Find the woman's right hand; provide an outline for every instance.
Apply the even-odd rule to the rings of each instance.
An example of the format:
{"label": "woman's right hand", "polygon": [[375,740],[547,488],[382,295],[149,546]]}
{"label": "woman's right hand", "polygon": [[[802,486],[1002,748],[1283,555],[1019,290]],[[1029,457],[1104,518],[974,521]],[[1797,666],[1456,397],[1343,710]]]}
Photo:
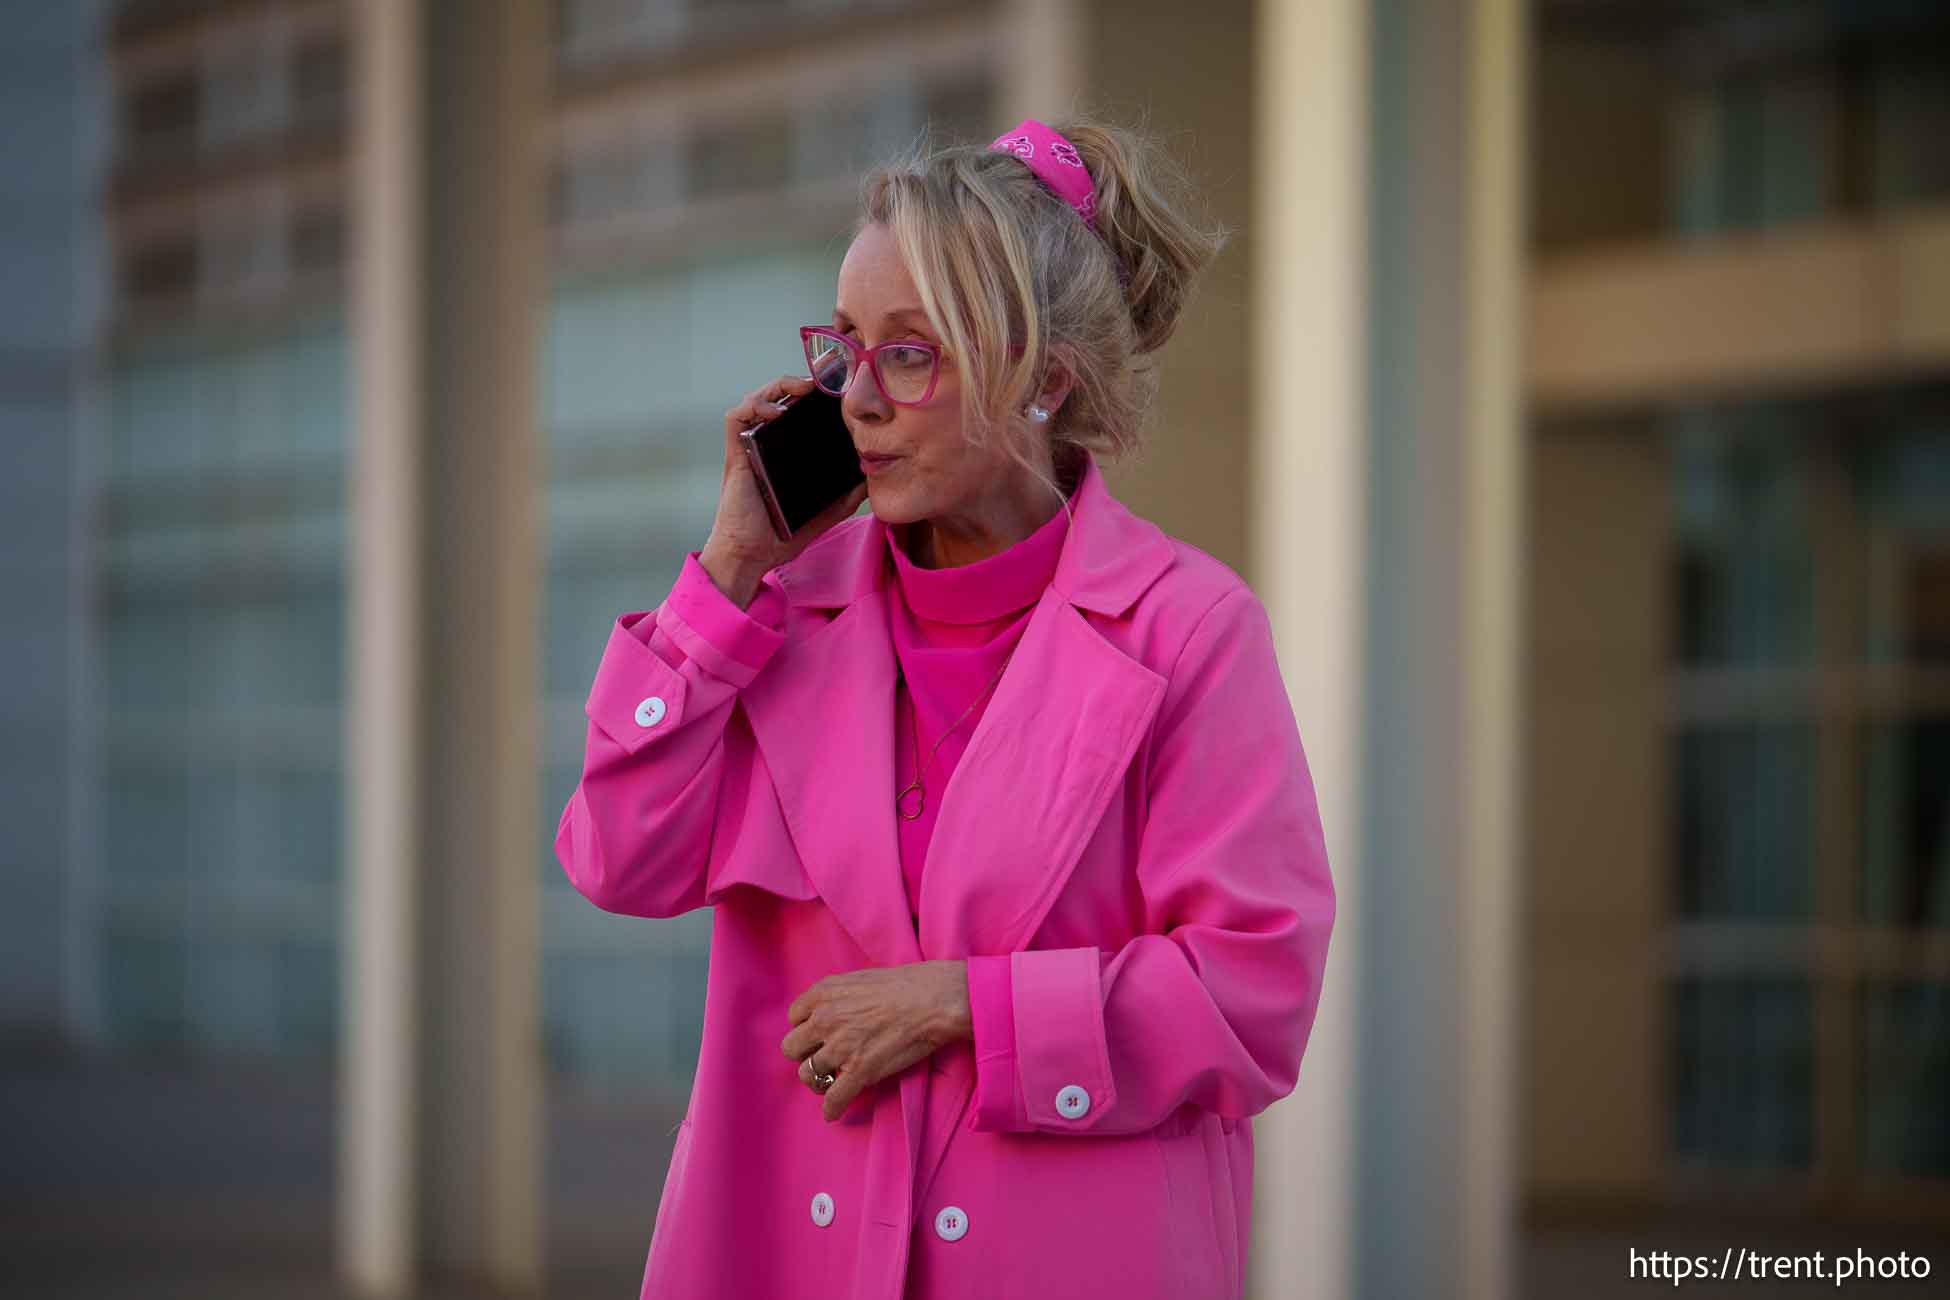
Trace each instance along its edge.
{"label": "woman's right hand", "polygon": [[788,396],[797,399],[814,388],[810,377],[786,375],[754,391],[725,413],[725,457],[717,515],[699,561],[723,592],[743,608],[754,597],[763,574],[791,560],[825,532],[852,515],[868,494],[864,481],[812,519],[784,543],[776,537],[739,436],[748,428],[777,417],[784,409],[779,400]]}

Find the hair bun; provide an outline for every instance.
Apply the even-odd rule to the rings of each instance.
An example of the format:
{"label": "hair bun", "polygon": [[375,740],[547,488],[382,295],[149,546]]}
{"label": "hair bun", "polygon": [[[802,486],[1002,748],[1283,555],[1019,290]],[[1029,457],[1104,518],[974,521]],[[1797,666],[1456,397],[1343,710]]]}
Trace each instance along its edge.
{"label": "hair bun", "polygon": [[1199,274],[1212,264],[1230,236],[1222,226],[1202,224],[1190,217],[1194,187],[1181,167],[1162,149],[1126,128],[1082,119],[1055,127],[1079,149],[1096,187],[1095,223],[1116,262],[1137,335],[1137,351],[1142,355],[1160,350],[1173,334]]}

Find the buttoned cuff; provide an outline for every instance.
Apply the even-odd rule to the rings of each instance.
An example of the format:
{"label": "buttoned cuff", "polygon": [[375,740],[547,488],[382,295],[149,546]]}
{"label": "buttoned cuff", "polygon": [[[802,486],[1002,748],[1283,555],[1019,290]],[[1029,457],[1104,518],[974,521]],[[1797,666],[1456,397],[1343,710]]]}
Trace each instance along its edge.
{"label": "buttoned cuff", "polygon": [[[657,626],[651,612],[636,611],[620,616],[614,624],[585,704],[586,715],[630,755],[678,728],[692,705],[693,685],[706,693],[701,707],[710,708],[711,686],[700,674],[691,682],[652,648],[646,637]],[[720,683],[715,689],[729,694],[729,689]]]}
{"label": "buttoned cuff", "polygon": [[1009,956],[970,956],[967,961],[970,1010],[975,1042],[976,1084],[967,1127],[982,1131],[1024,1131],[1029,1127],[1021,1111],[1016,1065],[1015,1028]]}
{"label": "buttoned cuff", "polygon": [[1086,948],[1024,950],[1011,954],[1011,981],[1015,1019],[1016,1072],[1020,1081],[1020,1103],[1027,1127],[1042,1131],[1083,1132],[1098,1127],[1115,1104],[1116,1095],[1109,1064],[1104,1016],[1100,949]]}
{"label": "buttoned cuff", "polygon": [[741,609],[720,590],[701,564],[698,551],[688,552],[675,586],[657,613],[657,624],[687,656],[713,675],[742,687],[749,684],[783,643],[784,594],[774,585],[762,585],[749,609]]}

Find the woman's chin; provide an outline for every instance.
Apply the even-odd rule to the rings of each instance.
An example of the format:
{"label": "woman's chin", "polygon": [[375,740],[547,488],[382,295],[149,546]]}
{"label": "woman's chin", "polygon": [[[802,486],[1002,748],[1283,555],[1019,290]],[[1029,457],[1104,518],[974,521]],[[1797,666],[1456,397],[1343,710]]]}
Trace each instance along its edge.
{"label": "woman's chin", "polygon": [[869,480],[868,491],[868,502],[874,514],[884,525],[893,526],[913,523],[919,517],[907,502],[907,494],[890,485],[878,485]]}

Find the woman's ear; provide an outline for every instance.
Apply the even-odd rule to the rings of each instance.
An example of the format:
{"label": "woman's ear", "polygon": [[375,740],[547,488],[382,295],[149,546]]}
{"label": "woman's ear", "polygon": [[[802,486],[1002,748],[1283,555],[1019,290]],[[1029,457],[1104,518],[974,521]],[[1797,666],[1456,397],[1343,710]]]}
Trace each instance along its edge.
{"label": "woman's ear", "polygon": [[1053,416],[1061,407],[1074,387],[1075,377],[1070,365],[1067,351],[1052,348],[1044,381],[1038,393],[1032,400],[1036,405]]}

